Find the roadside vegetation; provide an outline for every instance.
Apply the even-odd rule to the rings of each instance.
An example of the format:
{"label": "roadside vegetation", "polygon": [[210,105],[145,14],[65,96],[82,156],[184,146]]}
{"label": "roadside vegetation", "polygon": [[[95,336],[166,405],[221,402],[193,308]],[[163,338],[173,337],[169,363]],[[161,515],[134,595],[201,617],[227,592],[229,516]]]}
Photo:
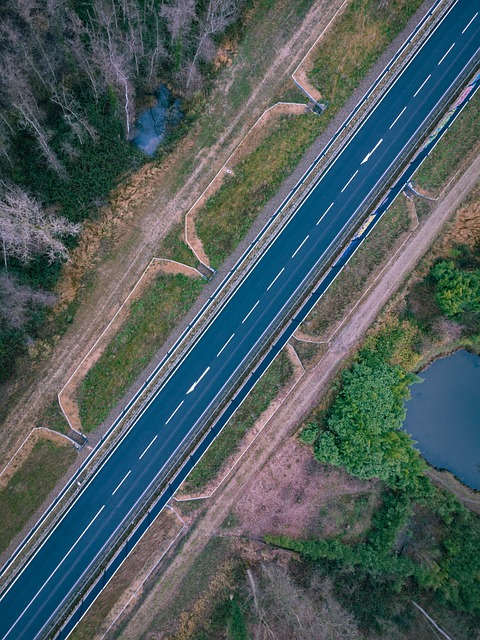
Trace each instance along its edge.
{"label": "roadside vegetation", "polygon": [[96,364],[90,369],[79,390],[79,408],[83,429],[88,432],[98,426],[108,415],[118,401],[150,361],[154,354],[159,349],[178,322],[189,309],[205,284],[204,280],[190,278],[181,274],[158,276],[153,284],[149,286],[141,298],[133,303],[128,317],[119,333],[110,343]]}
{"label": "roadside vegetation", "polygon": [[0,489],[0,512],[2,516],[2,525],[0,529],[0,554],[6,549],[14,537],[20,532],[34,512],[40,507],[59,480],[66,472],[75,459],[76,453],[71,445],[58,445],[48,440],[40,440],[35,445],[22,466],[17,470],[4,488]]}
{"label": "roadside vegetation", "polygon": [[259,417],[269,406],[281,390],[288,382],[293,374],[293,367],[291,361],[286,352],[282,351],[256,385],[252,391],[189,475],[184,485],[184,493],[201,493],[208,483],[217,475],[225,461],[236,451],[248,430],[252,428]]}
{"label": "roadside vegetation", "polygon": [[437,195],[445,184],[455,173],[475,147],[477,147],[480,136],[480,96],[478,91],[439,143],[435,147],[427,159],[415,174],[415,180],[424,188]]}
{"label": "roadside vegetation", "polygon": [[197,231],[213,266],[217,267],[235,249],[246,234],[263,207],[275,193],[281,183],[293,169],[312,142],[327,126],[330,121],[364,78],[370,68],[388,45],[402,30],[421,2],[416,0],[407,3],[400,1],[380,4],[374,0],[355,0],[337,20],[319,44],[315,56],[315,61],[310,77],[328,103],[328,108],[320,117],[313,114],[285,118],[275,127],[259,148],[246,157],[235,170],[235,174],[207,202],[197,215]]}
{"label": "roadside vegetation", "polygon": [[310,79],[320,91],[323,99],[328,103],[329,109],[338,110],[350,96],[388,45],[398,35],[421,4],[421,0],[394,0],[380,3],[376,0],[353,0],[338,19],[333,28],[325,35],[316,53]]}
{"label": "roadside vegetation", "polygon": [[[0,81],[2,100],[0,107],[0,232],[2,260],[0,271],[0,383],[14,374],[16,357],[27,354],[27,345],[43,331],[48,317],[47,309],[56,301],[53,293],[69,249],[73,247],[82,222],[97,217],[109,200],[112,190],[148,159],[131,142],[138,112],[151,102],[161,83],[168,83],[174,92],[184,97],[184,118],[157,154],[158,159],[170,152],[191,127],[196,115],[193,104],[208,94],[217,71],[213,62],[225,37],[240,37],[245,19],[246,2],[242,0],[214,0],[185,2],[181,0],[131,0],[120,4],[112,0],[79,2],[72,0],[56,5],[7,1],[2,8],[0,19],[3,36]],[[24,238],[27,225],[33,231],[22,252],[18,250],[18,238]],[[49,251],[44,242],[45,231],[56,243],[56,251]],[[4,313],[13,305],[23,313]]]}
{"label": "roadside vegetation", "polygon": [[424,276],[413,280],[404,298],[398,300],[367,339],[350,366],[342,372],[330,403],[307,421],[300,436],[304,443],[313,447],[313,454],[320,463],[342,467],[355,478],[382,480],[382,502],[364,536],[353,544],[342,534],[329,538],[296,539],[281,535],[267,536],[267,541],[276,546],[298,552],[304,561],[314,564],[321,575],[334,581],[336,595],[354,616],[360,628],[368,633],[384,634],[393,622],[410,627],[412,598],[448,618],[463,616],[462,635],[480,623],[479,557],[474,550],[480,545],[480,519],[458,502],[454,496],[437,488],[426,476],[427,466],[415,448],[412,440],[401,428],[405,413],[404,400],[409,396],[409,385],[416,382],[416,371],[432,353],[463,347],[480,351],[480,245],[453,245],[431,254],[430,266]]}
{"label": "roadside vegetation", "polygon": [[344,316],[348,309],[359,299],[359,292],[363,291],[369,279],[382,262],[390,255],[401,237],[408,231],[410,225],[409,214],[403,196],[400,195],[363,243],[333,283],[327,292],[319,301],[303,324],[301,330],[305,333],[318,338],[328,339],[331,332]]}

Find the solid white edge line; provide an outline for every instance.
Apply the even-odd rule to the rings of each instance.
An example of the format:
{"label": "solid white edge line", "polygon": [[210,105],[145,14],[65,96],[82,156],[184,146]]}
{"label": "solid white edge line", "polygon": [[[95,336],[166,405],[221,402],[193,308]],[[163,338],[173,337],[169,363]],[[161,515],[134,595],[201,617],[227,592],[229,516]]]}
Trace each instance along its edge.
{"label": "solid white edge line", "polygon": [[217,354],[216,358],[217,357],[219,357],[223,351],[227,346],[229,343],[233,338],[235,334],[232,334],[230,337]]}
{"label": "solid white edge line", "polygon": [[447,56],[453,48],[455,45],[455,41],[446,52],[437,64],[437,66],[439,66]]}
{"label": "solid white edge line", "polygon": [[431,74],[430,73],[427,77],[414,94],[413,97],[416,97],[421,90],[425,85],[430,78],[431,76]]}
{"label": "solid white edge line", "polygon": [[291,257],[292,258],[296,257],[295,256],[299,251],[308,239],[310,237],[309,234],[308,234],[297,248]]}
{"label": "solid white edge line", "polygon": [[[57,528],[65,516],[73,507],[76,503],[76,499],[69,507],[63,517],[54,527],[49,533],[38,548],[25,564],[0,596],[0,602],[4,598],[46,542]],[[415,60],[428,42],[456,5],[456,0],[440,20],[426,39],[415,52],[413,56],[406,66],[402,71],[400,75],[404,74]],[[367,122],[396,84],[396,79],[387,89],[378,102],[368,114],[357,130],[342,150],[342,155],[353,141],[366,122]],[[168,377],[159,387],[140,412],[133,423],[131,428],[120,440],[119,445],[129,435],[132,429],[137,423],[165,386],[170,377]],[[312,188],[302,200],[302,204],[309,197],[314,190],[324,179],[337,161],[339,157],[336,157]],[[90,485],[110,459],[110,454],[96,470],[88,481],[88,485]],[[380,74],[377,79],[360,101],[361,104],[368,97],[369,93],[376,84],[380,78],[384,76],[388,67],[386,66]],[[350,118],[347,118],[333,137],[334,139],[344,127]],[[279,235],[283,233],[295,216],[292,216],[281,231]],[[291,193],[279,207],[283,208],[291,197]],[[319,155],[320,158],[329,147],[328,143]],[[271,243],[266,249],[263,255],[268,252],[274,243]],[[404,49],[406,42],[400,48],[396,55]],[[240,260],[245,258],[249,252],[247,250]],[[312,168],[310,167],[304,177],[309,174]],[[245,278],[245,282],[251,274],[252,273],[248,273]],[[231,297],[233,298],[238,288]],[[134,403],[134,399],[129,404]],[[396,58],[395,55],[392,60]]]}
{"label": "solid white edge line", "polygon": [[76,546],[80,541],[94,522],[98,517],[105,507],[105,505],[103,505],[78,538],[50,575],[37,592],[7,632],[3,637],[2,640],[5,640],[26,612],[30,607],[41,592],[58,570],[63,563],[71,553]]}
{"label": "solid white edge line", "polygon": [[129,470],[120,482],[112,493],[111,495],[113,496],[118,490],[130,474],[131,472],[131,470]]}
{"label": "solid white edge line", "polygon": [[471,19],[469,22],[466,26],[461,33],[464,34],[467,30],[478,15],[478,11]]}
{"label": "solid white edge line", "polygon": [[245,317],[242,321],[242,324],[247,320],[250,315],[254,310],[258,304],[259,304],[260,300],[258,300]]}
{"label": "solid white edge line", "polygon": [[276,281],[278,279],[285,269],[285,267],[283,267],[274,279],[267,288],[266,290],[268,291],[274,284]]}
{"label": "solid white edge line", "polygon": [[355,171],[355,172],[349,180],[344,186],[341,190],[341,192],[342,194],[349,185],[358,173],[358,170]]}
{"label": "solid white edge line", "polygon": [[141,460],[146,453],[158,437],[158,434],[154,436],[154,437],[147,447],[144,449],[143,453],[139,456],[139,460]]}
{"label": "solid white edge line", "polygon": [[182,400],[175,410],[170,416],[166,422],[165,425],[167,425],[171,420],[183,404],[185,402]]}
{"label": "solid white edge line", "polygon": [[334,202],[332,202],[326,210],[319,219],[316,224],[317,227],[323,219],[327,214],[333,206],[334,204]]}
{"label": "solid white edge line", "polygon": [[392,123],[389,128],[389,130],[393,128],[393,127],[397,122],[399,119],[403,114],[406,111],[407,107],[405,106],[399,114]]}

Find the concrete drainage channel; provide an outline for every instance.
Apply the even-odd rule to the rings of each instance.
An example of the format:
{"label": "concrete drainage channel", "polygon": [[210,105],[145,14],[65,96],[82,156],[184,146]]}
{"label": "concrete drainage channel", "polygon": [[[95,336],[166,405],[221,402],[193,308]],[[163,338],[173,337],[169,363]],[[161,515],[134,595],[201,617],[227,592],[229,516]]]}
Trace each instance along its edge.
{"label": "concrete drainage channel", "polygon": [[[323,171],[336,157],[373,107],[420,46],[432,29],[452,4],[452,0],[439,0],[362,100],[359,105],[268,223],[224,281],[147,381],[135,398],[125,409],[89,458],[77,472],[65,489],[4,568],[0,588],[4,589],[46,537],[75,499],[82,487],[132,426],[142,408],[160,388],[173,370],[224,306],[241,280],[247,275],[257,258],[274,239],[315,185]],[[334,254],[327,257],[304,284],[303,290],[289,306],[289,317],[294,309],[298,313],[293,323],[285,320],[287,313],[286,309],[282,320],[254,357],[245,363],[235,381],[216,404],[214,412],[200,424],[176,454],[169,467],[162,470],[162,478],[137,505],[137,511],[126,525],[115,535],[116,543],[102,554],[81,583],[73,598],[64,606],[55,623],[45,633],[50,636],[66,637],[164,506],[269,365],[311,308],[342,267],[341,258],[348,243],[347,239],[360,224],[373,200],[373,194],[342,239],[340,250],[334,252],[341,259],[333,264]],[[329,263],[334,265],[318,285],[320,268],[324,273]],[[383,186],[393,178],[385,175]],[[245,373],[256,367],[245,381]]]}

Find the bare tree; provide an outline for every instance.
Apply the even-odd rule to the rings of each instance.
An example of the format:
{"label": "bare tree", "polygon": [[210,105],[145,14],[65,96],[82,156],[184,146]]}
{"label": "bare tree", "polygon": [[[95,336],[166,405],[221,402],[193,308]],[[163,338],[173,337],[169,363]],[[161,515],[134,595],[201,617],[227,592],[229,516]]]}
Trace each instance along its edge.
{"label": "bare tree", "polygon": [[302,588],[295,583],[286,569],[272,564],[263,564],[261,570],[260,579],[256,581],[250,572],[249,582],[259,623],[254,637],[275,640],[289,640],[293,638],[301,640],[359,640],[361,636],[352,616],[342,608],[334,596],[331,584],[325,580],[321,581],[314,577],[309,588]]}
{"label": "bare tree", "polygon": [[117,95],[123,104],[125,115],[125,126],[127,139],[130,135],[131,127],[134,117],[134,92],[133,87],[134,71],[133,64],[135,44],[131,39],[131,34],[125,35],[122,30],[118,28],[118,17],[114,0],[110,3],[100,0],[96,0],[93,5],[94,14],[90,19],[91,27],[89,31],[93,55],[101,74],[104,76],[107,85],[111,85],[117,90]]}
{"label": "bare tree", "polygon": [[0,313],[7,325],[13,328],[21,328],[27,323],[31,306],[51,306],[55,303],[57,299],[55,295],[51,293],[43,291],[34,291],[28,286],[19,284],[16,278],[12,275],[4,271],[0,273]]}
{"label": "bare tree", "polygon": [[5,261],[7,256],[15,257],[26,264],[35,253],[46,253],[51,263],[57,259],[66,260],[69,253],[60,238],[67,235],[77,235],[80,230],[80,225],[69,222],[66,218],[46,213],[37,201],[17,186],[6,188],[4,196],[0,203],[0,233]]}
{"label": "bare tree", "polygon": [[160,10],[161,14],[166,20],[168,30],[171,36],[172,44],[181,40],[184,36],[190,32],[192,23],[196,18],[196,4],[195,0],[175,0],[170,4],[163,4]]}
{"label": "bare tree", "polygon": [[237,17],[243,0],[209,0],[205,14],[200,23],[200,30],[195,53],[190,66],[190,71],[187,77],[186,84],[187,91],[191,90],[191,86],[198,60],[211,60],[215,51],[215,47],[213,41],[213,36],[223,32]]}
{"label": "bare tree", "polygon": [[39,105],[29,82],[22,72],[12,55],[4,55],[0,63],[0,72],[6,84],[6,97],[12,107],[17,113],[19,117],[19,125],[31,132],[48,164],[62,179],[67,179],[67,173],[50,144],[52,133],[44,123],[44,114]]}

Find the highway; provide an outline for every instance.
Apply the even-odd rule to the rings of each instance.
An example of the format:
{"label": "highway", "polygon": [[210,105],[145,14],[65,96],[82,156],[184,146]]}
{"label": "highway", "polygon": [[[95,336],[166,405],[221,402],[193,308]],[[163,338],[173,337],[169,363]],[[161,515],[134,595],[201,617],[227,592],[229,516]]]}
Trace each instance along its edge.
{"label": "highway", "polygon": [[22,571],[0,596],[0,639],[31,640],[38,637],[95,558],[108,544],[189,432],[205,414],[245,360],[258,346],[304,281],[384,175],[395,163],[429,115],[476,53],[480,42],[480,21],[478,0],[458,0],[357,131],[284,228],[270,245],[219,313],[179,364],[121,442],[88,482],[72,506]]}

